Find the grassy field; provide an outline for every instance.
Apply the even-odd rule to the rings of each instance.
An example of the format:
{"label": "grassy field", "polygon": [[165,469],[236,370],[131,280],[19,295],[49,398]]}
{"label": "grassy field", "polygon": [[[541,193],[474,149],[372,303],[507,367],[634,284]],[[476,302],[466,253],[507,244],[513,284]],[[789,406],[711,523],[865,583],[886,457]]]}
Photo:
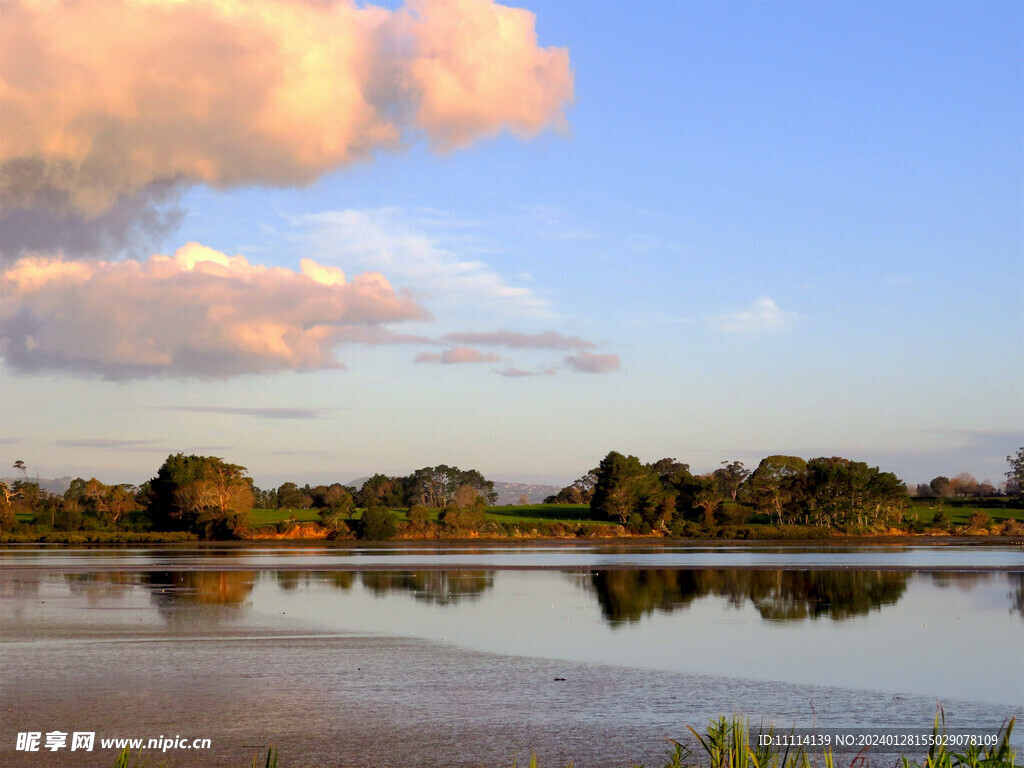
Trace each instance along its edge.
{"label": "grassy field", "polygon": [[[488,507],[487,520],[523,526],[560,523],[565,524],[615,525],[613,521],[591,519],[589,506],[585,504],[535,504]],[[940,504],[937,500],[913,500],[910,509],[910,520],[915,515],[920,522],[930,524],[939,508],[953,527],[966,526],[971,515],[977,512],[988,514],[995,523],[1009,518],[1024,522],[1024,510],[998,506],[983,506],[967,501],[946,500]],[[272,526],[292,518],[299,522],[316,522],[320,520],[317,509],[257,509],[252,512],[254,527]],[[406,520],[406,510],[396,508],[395,512],[402,521]],[[433,509],[429,511],[432,519],[436,520],[441,510]]]}
{"label": "grassy field", "polygon": [[[535,527],[544,524],[576,525],[581,524],[600,526],[615,525],[613,521],[591,519],[589,506],[585,504],[536,504],[488,507],[486,515],[487,520],[524,527]],[[974,500],[957,500],[915,499],[911,503],[907,520],[916,520],[929,526],[940,509],[953,528],[966,526],[971,515],[977,512],[987,514],[996,524],[1008,518],[1024,522],[1024,509],[1012,508],[996,502],[980,503]],[[252,513],[252,525],[258,528],[274,526],[291,519],[300,523],[321,521],[317,509],[253,509]],[[32,514],[20,513],[15,517],[19,523],[32,524]],[[394,509],[400,521],[407,521],[407,509]],[[727,511],[743,512],[734,502],[727,502]],[[433,520],[437,520],[441,510],[427,510]]]}
{"label": "grassy field", "polygon": [[605,520],[596,520],[592,518],[589,506],[585,504],[576,505],[572,504],[560,504],[556,505],[518,505],[487,508],[487,518],[496,521],[517,524],[562,523],[584,523],[596,525],[611,525],[615,523]]}
{"label": "grassy field", "polygon": [[[487,520],[524,526],[546,523],[612,525],[611,521],[591,519],[589,506],[584,504],[580,505],[565,504],[559,505],[546,505],[545,504],[489,507],[486,514]],[[294,517],[297,522],[320,521],[318,511],[313,509],[257,509],[252,511],[253,525],[257,527],[271,526]],[[406,509],[394,509],[401,521],[407,520]],[[427,510],[433,520],[437,520],[441,510],[433,509]]]}
{"label": "grassy field", "polygon": [[253,527],[271,526],[293,518],[299,522],[319,522],[320,518],[317,509],[255,509],[251,511]]}
{"label": "grassy field", "polygon": [[966,525],[971,515],[977,512],[989,515],[993,521],[998,522],[1007,519],[1013,519],[1024,522],[1024,509],[995,506],[981,506],[971,500],[960,501],[952,500],[923,499],[911,501],[910,511],[917,514],[917,520],[929,525],[933,520],[937,511],[941,510],[952,526],[962,526]]}

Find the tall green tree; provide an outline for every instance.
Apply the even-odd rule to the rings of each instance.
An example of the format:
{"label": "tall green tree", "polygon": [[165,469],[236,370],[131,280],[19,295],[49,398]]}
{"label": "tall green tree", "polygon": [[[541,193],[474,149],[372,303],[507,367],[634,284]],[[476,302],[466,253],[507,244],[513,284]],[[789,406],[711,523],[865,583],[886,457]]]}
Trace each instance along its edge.
{"label": "tall green tree", "polygon": [[663,482],[657,470],[651,465],[643,464],[636,456],[625,456],[613,450],[602,460],[597,469],[597,480],[590,506],[595,516],[618,521],[634,530],[641,531],[664,528],[670,522],[674,505],[674,496]]}
{"label": "tall green tree", "polygon": [[852,524],[863,526],[882,521],[900,522],[909,500],[905,485],[892,473],[881,473],[879,468],[840,457],[820,457],[807,462],[807,508],[810,521],[827,525]]}
{"label": "tall green tree", "polygon": [[945,476],[937,476],[930,481],[929,486],[934,495],[939,498],[942,498],[950,494],[950,479]]}
{"label": "tall green tree", "polygon": [[367,479],[354,495],[354,502],[357,507],[364,508],[371,506],[381,506],[389,508],[398,508],[406,505],[405,492],[403,478],[390,476],[378,473]]}
{"label": "tall green tree", "polygon": [[166,530],[188,530],[208,538],[231,538],[237,536],[247,526],[254,499],[251,479],[247,476],[245,467],[228,463],[217,457],[186,455],[180,453],[169,456],[149,483],[150,493],[149,516],[155,528]]}
{"label": "tall green tree", "polygon": [[457,467],[442,464],[434,467],[425,467],[417,470],[405,480],[406,492],[405,502],[407,506],[418,504],[434,508],[448,507],[455,503],[460,487],[467,486],[472,489],[488,503],[494,503],[497,497],[493,487],[493,482],[486,480],[480,472],[474,469],[462,471]]}
{"label": "tall green tree", "polygon": [[284,482],[277,490],[277,505],[279,509],[301,509],[310,507],[312,499],[308,496],[293,482]]}
{"label": "tall green tree", "polygon": [[752,473],[739,461],[728,462],[722,461],[722,467],[713,472],[712,475],[722,495],[736,501],[741,486],[744,481]]}
{"label": "tall green tree", "polygon": [[1010,493],[1024,494],[1024,446],[1018,449],[1015,455],[1008,455],[1006,459],[1009,465],[1009,470],[1004,474],[1007,478],[1007,491]]}
{"label": "tall green tree", "polygon": [[800,457],[780,455],[772,455],[763,459],[748,480],[748,488],[750,497],[758,511],[775,517],[780,524],[795,521],[803,510],[803,505],[806,498],[806,482],[807,462]]}

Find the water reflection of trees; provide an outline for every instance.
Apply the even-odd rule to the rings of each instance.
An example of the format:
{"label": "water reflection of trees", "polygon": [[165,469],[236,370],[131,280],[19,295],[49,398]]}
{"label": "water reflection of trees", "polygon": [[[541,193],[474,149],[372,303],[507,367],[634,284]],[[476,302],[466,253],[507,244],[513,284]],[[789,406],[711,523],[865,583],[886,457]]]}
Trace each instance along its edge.
{"label": "water reflection of trees", "polygon": [[934,585],[940,588],[954,587],[965,592],[969,592],[982,584],[995,578],[995,574],[978,571],[936,571],[929,574]]}
{"label": "water reflection of trees", "polygon": [[475,599],[493,587],[494,580],[493,571],[475,570],[457,570],[451,571],[430,570],[410,572],[371,571],[362,572],[360,577],[363,585],[372,592],[380,595],[393,591],[412,592],[414,599],[439,605],[453,604],[466,599]]}
{"label": "water reflection of trees", "polygon": [[150,591],[151,599],[160,614],[166,619],[174,621],[207,621],[236,616],[254,588],[256,573],[251,571],[178,571],[174,572],[148,572],[143,575],[142,581]]}
{"label": "water reflection of trees", "polygon": [[279,571],[272,572],[271,576],[282,591],[291,592],[314,587],[319,584],[324,583],[331,587],[344,590],[350,589],[355,581],[355,573],[351,571]]}
{"label": "water reflection of trees", "polygon": [[1009,596],[1011,603],[1011,607],[1010,612],[1019,614],[1024,619],[1024,572],[1010,572],[1007,575],[1011,590]]}
{"label": "water reflection of trees", "polygon": [[126,597],[136,588],[140,581],[139,574],[130,572],[105,572],[69,573],[64,575],[70,593],[77,597],[84,597],[88,605],[95,606],[108,599],[121,599]]}
{"label": "water reflection of trees", "polygon": [[595,592],[605,618],[613,624],[635,621],[655,611],[669,612],[689,606],[696,599],[707,596],[721,597],[737,608],[750,601],[766,621],[792,621],[825,616],[837,620],[865,614],[884,605],[894,605],[906,590],[908,574],[901,572],[873,571],[814,571],[707,569],[701,570],[622,570],[594,571],[590,585]]}

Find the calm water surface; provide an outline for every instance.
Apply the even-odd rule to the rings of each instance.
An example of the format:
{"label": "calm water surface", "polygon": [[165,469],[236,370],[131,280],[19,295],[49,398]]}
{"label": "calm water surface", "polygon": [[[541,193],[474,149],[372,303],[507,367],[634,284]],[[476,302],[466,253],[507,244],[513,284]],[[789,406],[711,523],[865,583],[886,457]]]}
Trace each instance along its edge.
{"label": "calm water surface", "polygon": [[991,728],[1024,710],[1024,554],[1020,547],[672,547],[617,546],[443,546],[367,548],[178,548],[63,550],[29,547],[0,550],[1,763],[5,765],[111,765],[113,752],[14,752],[17,731],[94,730],[98,737],[198,736],[213,740],[209,752],[168,752],[170,765],[239,766],[251,761],[253,749],[275,741],[288,765],[504,766],[535,751],[546,765],[618,766],[655,761],[665,750],[665,740],[720,714],[741,713],[784,726],[927,726],[941,702],[952,725]]}

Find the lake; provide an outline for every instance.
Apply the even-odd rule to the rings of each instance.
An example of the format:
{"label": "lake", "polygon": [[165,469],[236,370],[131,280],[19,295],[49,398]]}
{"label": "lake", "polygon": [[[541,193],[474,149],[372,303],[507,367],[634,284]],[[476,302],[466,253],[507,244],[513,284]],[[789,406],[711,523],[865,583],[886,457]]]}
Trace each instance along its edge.
{"label": "lake", "polygon": [[[739,714],[778,726],[854,729],[905,727],[928,731],[940,704],[950,726],[996,731],[1006,717],[1024,712],[1024,547],[999,545],[883,546],[694,546],[650,544],[431,544],[378,546],[217,546],[68,549],[31,546],[0,548],[1,764],[19,766],[112,765],[117,749],[100,747],[100,738],[210,739],[210,749],[169,749],[162,757],[174,766],[244,766],[271,742],[280,747],[281,766],[508,766],[536,752],[543,768],[659,765],[669,742],[721,714]],[[95,732],[94,750],[15,750],[19,732]]]}

